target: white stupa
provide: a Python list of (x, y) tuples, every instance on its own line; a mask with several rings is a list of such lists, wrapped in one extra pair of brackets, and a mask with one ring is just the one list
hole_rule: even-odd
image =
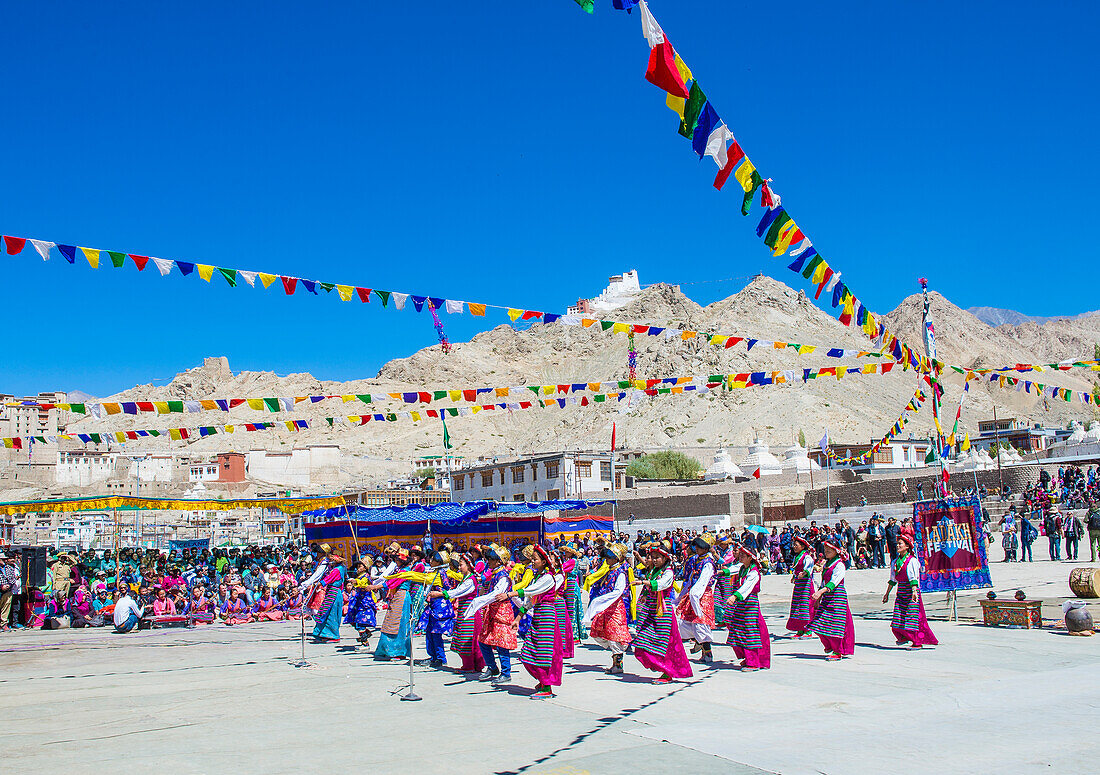
[(1087, 442), (1087, 433), (1078, 421), (1073, 421), (1071, 425), (1072, 429), (1070, 436), (1066, 439), (1066, 443), (1070, 445), (1081, 444)]
[(709, 481), (717, 481), (745, 476), (742, 470), (732, 460), (729, 454), (724, 448), (720, 448), (714, 456), (713, 462), (704, 473), (704, 480)]
[(757, 438), (749, 447), (749, 454), (742, 464), (742, 469), (750, 475), (759, 468), (761, 476), (778, 475), (783, 473), (782, 465), (778, 458), (770, 453), (768, 445)]
[(976, 468), (979, 470), (988, 470), (994, 467), (995, 465), (994, 461), (985, 449), (981, 449), (977, 454), (976, 459), (977, 464)]
[(1085, 435), (1085, 440), (1087, 443), (1100, 442), (1100, 423), (1093, 421)]
[(1024, 459), (1022, 455), (1019, 450), (1013, 447), (1008, 451), (1008, 455), (1011, 461), (1010, 465), (1018, 465), (1024, 462)]
[(970, 471), (975, 469), (977, 464), (974, 455), (969, 451), (960, 454), (954, 462), (956, 470), (963, 471)]
[(781, 467), (783, 471), (791, 472), (806, 473), (812, 470), (820, 470), (820, 465), (808, 457), (807, 450), (797, 443), (787, 449), (784, 453), (784, 458), (781, 463)]

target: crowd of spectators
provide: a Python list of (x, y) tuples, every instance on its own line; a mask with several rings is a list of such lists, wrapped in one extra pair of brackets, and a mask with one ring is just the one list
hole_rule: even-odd
[[(1033, 543), (1041, 537), (1046, 538), (1049, 559), (1053, 561), (1078, 561), (1080, 541), (1087, 536), (1092, 562), (1100, 555), (1100, 471), (1095, 466), (1086, 468), (1071, 466), (1059, 468), (1055, 477), (1043, 469), (1036, 483), (1026, 488), (1021, 493), (1022, 506), (1013, 504), (1001, 522), (1003, 562), (1033, 561)], [(1074, 512), (1084, 510), (1083, 517)], [(1061, 554), (1064, 540), (1065, 557)]]

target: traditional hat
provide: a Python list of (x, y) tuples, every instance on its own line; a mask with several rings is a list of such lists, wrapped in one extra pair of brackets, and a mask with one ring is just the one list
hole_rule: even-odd
[(844, 561), (848, 561), (848, 555), (845, 549), (837, 542), (831, 538), (827, 538), (822, 541), (824, 546), (833, 548)]
[(910, 551), (915, 550), (915, 543), (914, 538), (907, 533), (903, 532), (899, 532), (897, 536), (897, 541), (902, 541), (909, 547)]
[(541, 558), (545, 565), (552, 573), (558, 571), (560, 566), (555, 557), (541, 545), (535, 544), (530, 546), (532, 547), (532, 560), (535, 555)]
[(431, 559), (433, 565), (445, 565), (449, 563), (450, 559), (450, 553), (445, 550), (433, 552)]
[(511, 559), (511, 553), (505, 547), (492, 544), (483, 549), (483, 556), (489, 559), (495, 559), (501, 564), (506, 563)]
[(791, 539), (792, 543), (796, 542), (800, 543), (807, 548), (810, 548), (812, 545), (808, 538), (801, 534), (794, 534)]
[(604, 558), (619, 563), (623, 562), (626, 557), (628, 552), (627, 547), (620, 543), (612, 543), (607, 545), (601, 553)]
[(567, 554), (572, 557), (576, 557), (581, 554), (580, 550), (571, 542), (560, 545), (557, 549), (557, 552), (561, 554)]
[(327, 543), (323, 543), (318, 547), (324, 555), (329, 555), (333, 552), (331, 546)]
[(672, 549), (670, 541), (665, 540), (651, 542), (646, 546), (647, 553), (653, 556), (663, 558), (667, 561), (671, 561), (672, 557), (671, 553)]
[(384, 551), (394, 553), (401, 551), (401, 546), (395, 541), (386, 546)]
[(534, 559), (535, 555), (535, 548), (533, 544), (526, 544), (521, 551), (523, 558), (528, 561)]
[(710, 551), (714, 542), (714, 536), (704, 533), (692, 540), (691, 545), (694, 550)]

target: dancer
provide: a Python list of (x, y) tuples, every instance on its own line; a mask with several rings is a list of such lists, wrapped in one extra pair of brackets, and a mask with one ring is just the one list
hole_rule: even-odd
[(211, 601), (206, 595), (205, 587), (200, 583), (192, 589), (191, 596), (187, 602), (184, 612), (191, 617), (192, 622), (205, 624), (214, 622), (214, 613), (211, 605)]
[(583, 640), (588, 636), (582, 624), (584, 608), (580, 591), (581, 575), (576, 559), (580, 555), (580, 551), (574, 543), (567, 543), (559, 547), (558, 551), (561, 556), (561, 564), (562, 570), (566, 577), (566, 583), (564, 599), (570, 625), (570, 644), (575, 640)]
[(667, 597), (674, 581), (675, 576), (671, 566), (671, 544), (667, 541), (649, 543), (647, 550), (647, 571), (644, 581), (637, 582), (641, 585), (642, 595), (646, 598), (645, 613), (639, 617), (634, 645), (634, 655), (642, 665), (648, 669), (660, 672), (654, 683), (663, 684), (671, 682), (673, 678), (691, 678), (693, 673), (679, 633), (674, 607), (668, 604)]
[(516, 648), (517, 642), (512, 606), (510, 598), (511, 582), (506, 565), (511, 555), (506, 548), (491, 544), (482, 551), (487, 564), (487, 568), (491, 575), (487, 593), (474, 599), (466, 609), (465, 618), (470, 619), (485, 608), (478, 643), (486, 665), (478, 680), (489, 681), (495, 686), (508, 683), (511, 679), (511, 664), (510, 651)]
[(854, 654), (854, 625), (844, 584), (845, 568), (845, 555), (841, 547), (830, 537), (822, 541), (826, 562), (822, 574), (823, 587), (813, 594), (812, 598), (817, 605), (814, 617), (809, 629), (819, 637), (825, 649), (827, 661), (836, 661)]
[(919, 587), (920, 581), (920, 566), (913, 550), (913, 540), (907, 533), (900, 533), (897, 538), (898, 556), (891, 566), (891, 575), (886, 592), (883, 597), (883, 603), (887, 603), (892, 589), (898, 586), (891, 624), (898, 646), (908, 643), (910, 649), (919, 649), (925, 646), (938, 646), (938, 640), (931, 630), (926, 615)]
[(713, 662), (712, 648), (713, 638), (712, 630), (715, 626), (714, 603), (715, 563), (711, 553), (712, 540), (705, 534), (695, 538), (691, 543), (694, 555), (688, 559), (683, 568), (683, 586), (677, 606), (677, 613), (680, 618), (679, 628), (682, 638), (695, 640), (695, 645), (691, 648), (692, 653), (701, 652), (701, 660), (704, 664)]
[(808, 631), (814, 615), (814, 602), (813, 595), (815, 591), (813, 577), (815, 562), (810, 543), (803, 535), (795, 535), (790, 542), (798, 553), (791, 563), (791, 582), (794, 586), (791, 599), (790, 614), (786, 624), (786, 629), (794, 633), (794, 639), (812, 638), (814, 634)]
[(729, 628), (729, 618), (724, 604), (734, 593), (733, 579), (740, 567), (737, 563), (737, 557), (733, 540), (726, 534), (721, 534), (716, 537), (714, 551), (716, 570), (715, 593), (714, 598), (715, 628)]
[(340, 639), (339, 631), (343, 610), (343, 602), (346, 571), (343, 558), (329, 549), (326, 553), (326, 563), (327, 569), (318, 582), (325, 593), (314, 615), (315, 624), (312, 635), (315, 641), (321, 643), (337, 643)]
[(752, 550), (740, 543), (735, 543), (734, 547), (740, 567), (733, 583), (737, 590), (725, 602), (729, 629), (728, 644), (732, 646), (735, 654), (740, 661), (742, 672), (749, 672), (770, 668), (770, 635), (761, 611), (758, 597), (762, 577), (758, 559)]
[(412, 571), (414, 566), (407, 551), (401, 548), (394, 557), (401, 570), (396, 574), (390, 574), (386, 579), (389, 607), (380, 629), (381, 634), (374, 653), (374, 659), (381, 661), (408, 658), (411, 645), (411, 616), (413, 597), (412, 590), (413, 582), (400, 576), (402, 571)]
[(631, 591), (628, 581), (628, 570), (625, 564), (627, 549), (620, 544), (610, 544), (601, 551), (606, 563), (586, 580), (585, 586), (592, 589), (589, 605), (584, 617), (584, 624), (589, 627), (591, 636), (598, 644), (612, 652), (612, 665), (605, 671), (609, 674), (623, 674), (623, 653), (632, 640), (628, 626), (627, 602)]
[(440, 669), (446, 666), (446, 652), (442, 636), (451, 634), (454, 628), (455, 614), (450, 600), (443, 596), (432, 596), (433, 591), (445, 591), (451, 588), (452, 580), (439, 570), (449, 565), (450, 557), (445, 550), (434, 552), (430, 558), (435, 571), (429, 574), (430, 588), (426, 605), (418, 623), (418, 629), (425, 633), (426, 648), (429, 658), (419, 661), (415, 664)]
[(369, 647), (369, 640), (376, 625), (377, 605), (374, 595), (374, 591), (382, 589), (384, 585), (380, 583), (373, 583), (369, 571), (363, 563), (357, 563), (364, 568), (357, 576), (349, 602), (347, 612), (344, 618), (344, 623), (352, 625), (359, 633), (358, 642), (365, 647)]
[(537, 682), (532, 699), (546, 699), (554, 696), (552, 687), (561, 685), (564, 659), (562, 630), (557, 603), (562, 582), (555, 560), (541, 545), (530, 545), (531, 551), (528, 566), (533, 574), (532, 580), (523, 588), (512, 592), (511, 597), (520, 601), (523, 608), (531, 611), (531, 623), (519, 657), (525, 668)]
[(451, 557), (449, 575), (453, 572), (452, 580), (458, 581), (453, 589), (432, 590), (429, 594), (434, 597), (441, 597), (452, 602), (454, 609), (454, 627), (451, 640), (450, 650), (459, 655), (461, 659), (460, 672), (476, 673), (484, 669), (485, 663), (476, 639), (482, 624), (482, 614), (478, 611), (472, 619), (465, 618), (465, 612), (478, 591), (478, 580), (472, 569), (473, 561), (470, 555), (456, 556)]
[(559, 614), (562, 631), (564, 658), (573, 659), (575, 652), (575, 636), (572, 609), (572, 598), (577, 596), (575, 554), (572, 548), (562, 552), (563, 547), (559, 547), (556, 562), (559, 569), (558, 577), (560, 584), (555, 602)]

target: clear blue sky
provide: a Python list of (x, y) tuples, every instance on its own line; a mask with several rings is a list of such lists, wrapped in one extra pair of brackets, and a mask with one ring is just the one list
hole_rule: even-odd
[[(696, 159), (658, 90), (643, 79), (648, 52), (637, 21), (600, 0), (592, 17), (567, 0), (533, 2), (321, 4), (264, 1), (216, 4), (20, 3), (5, 9), (0, 232), (59, 242), (462, 299), (561, 311), (579, 295), (596, 293), (612, 273), (637, 267), (644, 282), (694, 282), (763, 272), (805, 288), (754, 236), (759, 209), (743, 219), (736, 190), (713, 191), (714, 164)], [(1059, 269), (1090, 272), (1097, 258), (1090, 214), (1098, 208), (1096, 3), (1062, 3), (1054, 13), (1032, 3), (787, 3), (781, 6), (696, 0), (653, 0), (651, 8), (725, 120), (821, 252), (874, 311), (887, 312), (915, 289), (919, 274), (962, 307), (989, 304), (1041, 315), (1099, 308), (1091, 282), (1067, 281)], [(304, 370), (332, 380), (371, 376), (382, 363), (436, 341), (429, 315), (325, 298), (303, 298), (154, 273), (42, 262), (28, 250), (21, 257), (1, 257), (7, 332), (0, 367), (0, 392), (80, 388), (97, 395), (170, 376), (210, 355), (227, 355), (234, 369)], [(731, 294), (738, 284), (684, 286), (702, 304)], [(476, 333), (476, 319), (444, 320), (456, 341)]]

